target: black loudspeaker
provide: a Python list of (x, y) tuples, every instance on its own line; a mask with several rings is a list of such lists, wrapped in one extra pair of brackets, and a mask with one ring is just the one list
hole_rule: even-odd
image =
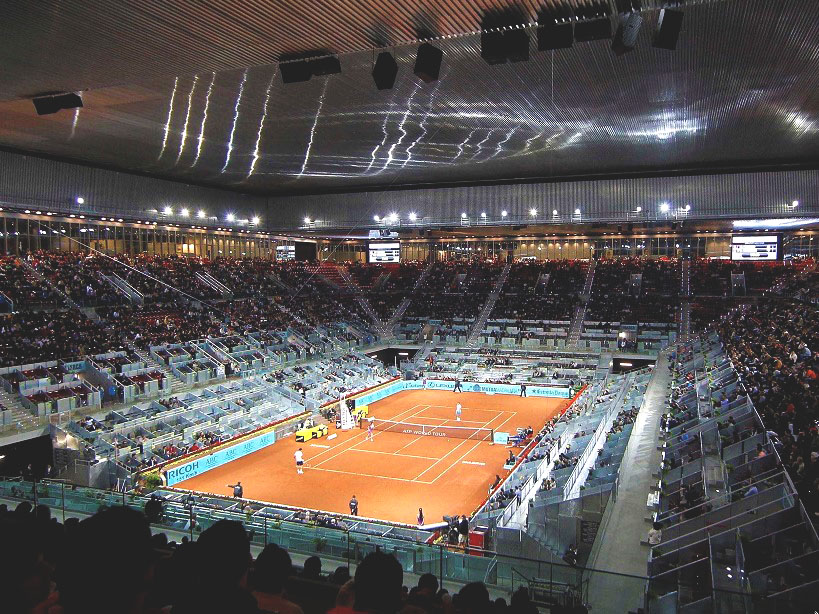
[(63, 109), (83, 108), (82, 98), (76, 93), (63, 94), (37, 97), (32, 100), (38, 115), (42, 115), (53, 114)]
[(512, 62), (527, 61), (529, 57), (529, 39), (527, 31), (521, 27), (504, 31), (481, 32), (481, 56), (490, 65), (505, 63), (507, 60)]
[(341, 72), (341, 67), (339, 59), (333, 55), (308, 61), (309, 63), (310, 72), (315, 76), (321, 76), (333, 74), (337, 74)]
[(377, 58), (372, 73), (373, 79), (376, 85), (379, 90), (391, 89), (394, 85), (398, 70), (397, 64), (392, 54), (386, 51), (380, 53)]
[(619, 56), (631, 51), (635, 48), (638, 36), (643, 19), (638, 13), (630, 13), (621, 19), (621, 20), (612, 43), (612, 50)]
[(517, 28), (506, 32), (504, 38), (506, 44), (508, 60), (512, 62), (528, 61), (529, 57), (529, 38), (528, 31), (524, 28)]
[(492, 65), (504, 63), (508, 60), (504, 46), (504, 32), (501, 31), (481, 32), (481, 56), (488, 64)]
[(428, 43), (424, 43), (418, 48), (414, 70), (414, 74), (428, 84), (437, 80), (439, 76), (443, 53), (441, 50)]
[(279, 69), (282, 80), (285, 84), (308, 81), (311, 77), (311, 72), (310, 67), (307, 61), (301, 60), (302, 61), (287, 62), (279, 64)]
[(682, 11), (667, 9), (662, 9), (660, 12), (657, 31), (653, 44), (654, 47), (675, 51), (684, 15)]
[(602, 18), (577, 23), (574, 32), (574, 37), (576, 42), (586, 42), (596, 40), (611, 38), (611, 23), (609, 18)]
[(566, 48), (572, 47), (573, 41), (573, 26), (570, 21), (565, 23), (547, 23), (538, 27), (537, 31), (538, 45), (538, 50), (541, 51)]

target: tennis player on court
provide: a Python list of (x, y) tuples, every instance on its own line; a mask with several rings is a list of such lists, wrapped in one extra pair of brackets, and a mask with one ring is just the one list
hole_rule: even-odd
[(457, 403), (456, 406), (455, 413), (456, 421), (461, 421), (462, 407), (461, 403)]
[(303, 470), (304, 460), (303, 455), (302, 448), (299, 448), (294, 454), (297, 470), (297, 474), (303, 474)]
[(368, 419), (367, 435), (366, 440), (367, 441), (374, 441), (374, 421), (372, 417)]

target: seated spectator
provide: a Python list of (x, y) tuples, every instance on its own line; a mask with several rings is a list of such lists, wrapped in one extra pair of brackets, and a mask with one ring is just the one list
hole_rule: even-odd
[(85, 614), (119, 612), (140, 612), (146, 595), (153, 555), (149, 525), (144, 516), (137, 511), (124, 507), (114, 507), (103, 510), (79, 523), (75, 531), (67, 535), (67, 544), (57, 568), (57, 579), (59, 590), (59, 603), (64, 614)]
[(376, 614), (393, 614), (402, 608), (402, 595), (403, 569), (394, 556), (378, 551), (368, 554), (362, 562), (358, 565), (355, 576), (355, 599), (354, 608), (356, 612)]
[(203, 532), (197, 541), (200, 553), (197, 563), (198, 583), (195, 590), (173, 608), (173, 614), (192, 614), (233, 612), (240, 613), (258, 613), (255, 598), (245, 589), (248, 570), (251, 559), (249, 538), (241, 523), (229, 520), (220, 520)]
[(312, 556), (305, 560), (301, 577), (313, 580), (321, 580), (321, 561), (319, 557), (315, 556)]
[(291, 559), (287, 552), (275, 544), (268, 544), (257, 558), (254, 567), (250, 580), (253, 595), (256, 599), (259, 610), (263, 612), (276, 612), (280, 614), (303, 614), (302, 609), (294, 603), (286, 599), (284, 591), (286, 581), (293, 573)]

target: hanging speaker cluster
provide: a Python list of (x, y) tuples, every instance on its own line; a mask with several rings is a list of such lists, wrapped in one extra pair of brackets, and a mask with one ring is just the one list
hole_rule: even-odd
[(443, 53), (440, 49), (428, 43), (424, 43), (418, 48), (414, 68), (414, 74), (426, 83), (430, 83), (438, 80), (442, 61)]
[[(542, 10), (538, 15), (537, 42), (539, 51), (569, 48), (576, 42), (586, 42), (613, 38), (609, 2), (595, 2), (573, 10), (569, 4)], [(643, 0), (615, 0), (614, 4), (617, 12), (616, 29), (611, 46), (616, 55), (623, 55), (635, 49), (644, 18), (641, 14)], [(672, 50), (676, 48), (683, 18), (682, 11), (664, 7), (660, 12), (657, 29), (653, 42), (654, 47)]]
[[(641, 14), (643, 0), (613, 0), (617, 13), (617, 30), (612, 36), (611, 2), (600, 0), (572, 8), (571, 4), (563, 3), (543, 9), (538, 13), (537, 38), (537, 50), (542, 51), (570, 48), (573, 44), (613, 38), (611, 48), (619, 56), (635, 49), (644, 19)], [(529, 60), (530, 39), (526, 17), (514, 8), (487, 12), (481, 21), (481, 57), (490, 65)], [(279, 69), (283, 83), (305, 82), (314, 76), (322, 76), (341, 73), (341, 64), (336, 55), (324, 50), (318, 50), (280, 59)], [(683, 18), (682, 11), (664, 7), (660, 12), (657, 29), (653, 41), (653, 47), (672, 50), (676, 49)], [(426, 41), (417, 48), (413, 73), (427, 84), (439, 79), (444, 51)], [(388, 90), (393, 88), (398, 75), (399, 67), (394, 55), (388, 51), (382, 51), (377, 56), (372, 69), (372, 77), (377, 90)], [(82, 100), (75, 94), (65, 94), (79, 99), (79, 104), (64, 106), (52, 96), (34, 99), (39, 114), (55, 112), (60, 109), (82, 106)], [(422, 39), (431, 36), (418, 35)]]
[(643, 20), (639, 12), (642, 9), (641, 0), (617, 0), (616, 4), (618, 15), (618, 27), (612, 43), (612, 50), (619, 56), (623, 55), (631, 51), (636, 47), (637, 39)]
[(312, 76), (323, 76), (341, 73), (341, 66), (338, 57), (325, 50), (316, 50), (294, 55), (284, 56), (280, 59), (279, 70), (282, 82), (286, 84), (309, 81)]
[(527, 61), (529, 57), (529, 37), (527, 29), (521, 26), (525, 23), (525, 17), (512, 10), (487, 12), (482, 19), (481, 28), (481, 56), (488, 64), (493, 65), (509, 62)]
[(83, 102), (81, 96), (77, 93), (55, 93), (34, 97), (32, 101), (38, 115), (56, 114), (59, 110), (68, 109), (79, 108), (83, 107)]
[(390, 52), (384, 51), (379, 54), (373, 67), (372, 76), (378, 90), (392, 89), (398, 73), (398, 66), (393, 56)]
[(682, 11), (665, 8), (660, 11), (657, 31), (653, 43), (653, 47), (675, 51), (681, 29), (684, 15)]

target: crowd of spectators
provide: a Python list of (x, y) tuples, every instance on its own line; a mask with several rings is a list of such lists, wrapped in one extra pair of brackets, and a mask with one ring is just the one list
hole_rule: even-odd
[[(31, 311), (30, 307), (41, 307), (47, 298), (55, 308), (53, 293), (16, 258), (0, 259), (0, 288), (14, 304), (15, 312), (0, 317), (0, 364), (15, 365), (124, 350), (132, 343), (141, 348), (239, 332), (293, 329), (305, 336), (316, 334), (315, 326), (334, 326), (333, 337), (356, 341), (362, 335), (335, 325), (340, 321), (352, 321), (362, 331), (367, 331), (369, 324), (352, 302), (339, 299), (316, 279), (311, 280), (303, 263), (276, 263), (260, 260), (215, 260), (147, 255), (114, 257), (76, 252), (37, 252), (27, 256), (28, 263), (79, 306), (95, 308), (98, 320), (72, 310)], [(120, 276), (143, 295), (141, 303), (130, 303), (104, 276)], [(279, 275), (287, 276), (288, 272), (302, 281), (298, 296), (288, 295)], [(199, 278), (198, 272), (206, 273), (228, 288), (234, 297), (229, 300), (211, 285)]]
[(427, 265), (427, 263), (419, 261), (401, 262), (400, 265), (391, 267), (386, 271), (387, 275), (377, 287), (371, 287), (367, 289), (367, 297), (371, 305), (380, 318), (385, 321), (389, 320), (404, 299), (409, 297)]
[(519, 261), (512, 265), (502, 293), (494, 305), (490, 318), (495, 319), (504, 319), (542, 321), (549, 320), (562, 321), (571, 320), (584, 284), (586, 267), (583, 262), (574, 260)]
[[(671, 261), (654, 261), (635, 258), (599, 260), (595, 268), (591, 296), (587, 306), (586, 319), (590, 321), (633, 323), (671, 323), (677, 321), (679, 305), (679, 262), (675, 260)], [(637, 275), (644, 275), (638, 282)]]
[(9, 366), (56, 360), (67, 357), (121, 350), (123, 348), (120, 342), (112, 337), (105, 328), (73, 311), (23, 311), (0, 317), (0, 364)]
[[(313, 556), (305, 560), (301, 571), (296, 569), (288, 552), (275, 544), (269, 544), (254, 558), (251, 551), (251, 538), (240, 523), (222, 519), (203, 531), (195, 542), (183, 537), (178, 544), (163, 533), (152, 534), (146, 514), (127, 507), (104, 508), (86, 519), (69, 518), (60, 524), (47, 506), (23, 502), (12, 511), (0, 505), (0, 538), (7, 556), (0, 558), (0, 589), (3, 595), (3, 611), (12, 614), (106, 614), (110, 612), (194, 614), (218, 613), (253, 614), (272, 611), (281, 614), (397, 614), (538, 614), (525, 588), (517, 589), (508, 604), (503, 597), (491, 602), (486, 586), (479, 582), (463, 585), (455, 595), (440, 587), (433, 574), (422, 574), (415, 587), (404, 586), (404, 571), (394, 555), (375, 550), (359, 562), (353, 576), (345, 565), (328, 574), (322, 573), (321, 559)], [(161, 513), (161, 501), (152, 501), (150, 512), (155, 520)]]
[(56, 298), (49, 287), (24, 267), (19, 258), (4, 255), (0, 260), (0, 291), (13, 302), (15, 310), (43, 306), (56, 304)]
[(819, 365), (816, 360), (819, 346), (819, 308), (803, 304), (771, 300), (759, 305), (746, 305), (725, 316), (715, 326), (749, 394), (768, 429), (777, 435), (779, 452), (806, 507), (819, 516)]
[(474, 259), (469, 261), (445, 261), (435, 263), (421, 286), (414, 295), (405, 316), (440, 319), (445, 322), (460, 319), (472, 320), (478, 316), (503, 268), (499, 262)]
[(31, 260), (32, 266), (61, 292), (78, 304), (84, 306), (118, 305), (126, 301), (125, 297), (110, 283), (101, 277), (103, 269), (107, 270), (107, 259), (101, 256), (87, 255), (80, 252), (40, 252), (34, 254)]
[[(776, 284), (784, 282), (796, 276), (806, 267), (812, 266), (813, 262), (808, 260), (781, 262), (737, 262), (727, 259), (716, 259), (701, 258), (692, 260), (691, 267), (690, 280), (692, 293), (696, 296), (718, 296), (727, 297), (735, 295), (760, 295)], [(731, 274), (744, 274), (744, 285), (732, 287)]]
[(637, 415), (639, 411), (639, 407), (632, 406), (631, 408), (620, 411), (614, 420), (608, 434), (614, 434), (621, 433), (625, 426), (632, 424), (636, 421)]

